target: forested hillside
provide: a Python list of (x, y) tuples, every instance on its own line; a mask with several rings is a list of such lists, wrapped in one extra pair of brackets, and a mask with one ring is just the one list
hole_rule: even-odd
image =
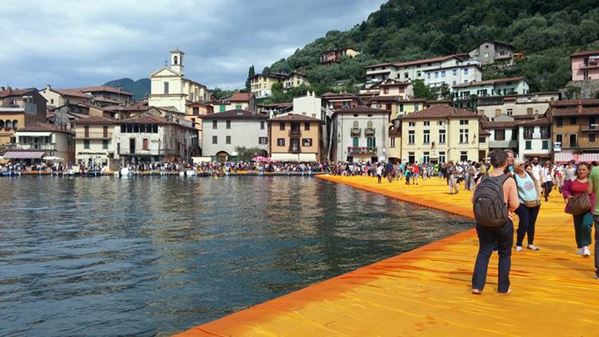
[[(333, 31), (298, 50), (288, 58), (277, 61), (270, 67), (265, 68), (263, 72), (300, 70), (307, 75), (317, 92), (323, 92), (340, 83), (347, 89), (353, 89), (353, 84), (363, 82), (365, 75), (364, 66), (387, 61), (403, 61), (442, 55), (467, 52), (486, 40), (495, 40), (509, 43), (526, 55), (526, 59), (518, 62), (512, 68), (499, 70), (493, 69), (484, 72), (484, 79), (516, 75), (526, 76), (533, 91), (552, 91), (564, 86), (570, 78), (569, 67), (569, 55), (574, 51), (599, 47), (599, 7), (596, 0), (448, 0), (390, 0), (360, 24), (345, 32)], [(363, 53), (354, 59), (346, 59), (331, 66), (319, 65), (319, 57), (325, 50), (352, 47)]]

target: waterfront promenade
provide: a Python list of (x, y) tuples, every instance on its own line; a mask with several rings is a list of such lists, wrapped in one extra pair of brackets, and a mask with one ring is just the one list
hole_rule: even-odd
[[(185, 331), (176, 336), (596, 336), (599, 329), (599, 281), (594, 278), (592, 258), (577, 257), (571, 217), (563, 212), (564, 204), (559, 194), (554, 192), (549, 202), (543, 203), (538, 222), (535, 242), (542, 248), (537, 252), (527, 251), (513, 254), (511, 279), (513, 292), (507, 296), (496, 294), (496, 253), (491, 261), (487, 286), (482, 296), (470, 295), (470, 280), (474, 261), (478, 246), (475, 232), (470, 230), (323, 282)], [(456, 195), (449, 195), (444, 181), (434, 178), (414, 186), (407, 186), (402, 182), (377, 184), (374, 177), (346, 177), (322, 175), (320, 178), (460, 215), (471, 217), (471, 192), (463, 191)]]

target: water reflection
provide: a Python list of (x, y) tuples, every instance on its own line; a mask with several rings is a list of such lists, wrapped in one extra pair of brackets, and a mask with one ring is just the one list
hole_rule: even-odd
[(2, 179), (0, 239), (0, 336), (101, 336), (130, 335), (147, 336), (178, 331), (384, 258), (467, 228), (470, 224), (458, 218), (404, 204), (373, 194), (307, 177), (236, 177), (191, 179), (159, 178), (116, 179), (111, 177), (89, 179), (77, 178), (22, 177)]

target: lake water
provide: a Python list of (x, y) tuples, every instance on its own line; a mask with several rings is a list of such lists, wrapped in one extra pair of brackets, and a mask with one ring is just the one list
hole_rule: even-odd
[(0, 336), (145, 336), (168, 335), (394, 255), (471, 227), (468, 220), (310, 177), (239, 177), (182, 179), (177, 177), (156, 177), (121, 179), (111, 177), (87, 178), (18, 177), (0, 179), (2, 194), (0, 202)]

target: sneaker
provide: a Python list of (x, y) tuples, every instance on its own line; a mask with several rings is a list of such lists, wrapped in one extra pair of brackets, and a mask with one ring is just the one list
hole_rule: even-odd
[(511, 293), (512, 291), (510, 287), (506, 292), (499, 292), (500, 295), (507, 295)]
[(588, 246), (582, 247), (583, 251), (582, 253), (583, 257), (588, 257), (592, 254), (591, 253), (588, 247)]
[(583, 253), (583, 248), (579, 248), (579, 250), (578, 248), (576, 254), (578, 255), (582, 255)]
[(472, 294), (477, 295), (481, 295), (482, 293), (482, 291), (478, 289), (473, 288), (472, 290)]
[(530, 244), (526, 247), (531, 250), (536, 251), (540, 250), (540, 248), (532, 244)]
[(517, 252), (521, 252), (523, 250), (522, 246), (516, 246), (515, 251)]

